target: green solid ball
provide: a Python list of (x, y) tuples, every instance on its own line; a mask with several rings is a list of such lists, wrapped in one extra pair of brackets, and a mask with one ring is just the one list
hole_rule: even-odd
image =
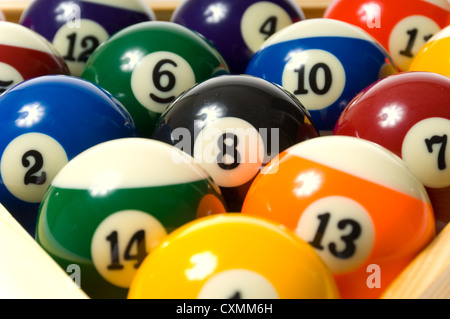
[(199, 34), (185, 27), (172, 22), (158, 21), (149, 21), (140, 23), (123, 29), (106, 41), (95, 50), (87, 62), (81, 77), (102, 87), (108, 91), (126, 107), (135, 121), (142, 137), (150, 137), (156, 123), (166, 107), (182, 93), (196, 84), (215, 76), (229, 73), (229, 69), (225, 61), (212, 44)]
[(164, 143), (146, 138), (124, 138), (100, 144), (89, 149), (73, 159), (59, 172), (51, 184), (43, 200), (38, 217), (36, 231), (36, 240), (62, 268), (72, 275), (69, 269), (78, 269), (81, 276), (79, 283), (82, 290), (92, 298), (125, 298), (130, 284), (136, 270), (152, 248), (159, 244), (162, 238), (177, 228), (195, 219), (205, 216), (226, 212), (224, 201), (219, 189), (208, 174), (195, 163), (192, 158), (179, 150)]

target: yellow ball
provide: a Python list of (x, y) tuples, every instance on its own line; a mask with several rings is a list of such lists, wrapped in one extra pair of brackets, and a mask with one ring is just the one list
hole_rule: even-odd
[(137, 271), (130, 287), (128, 298), (147, 299), (267, 299), (298, 299), (303, 298), (314, 299), (339, 298), (338, 291), (330, 270), (310, 245), (282, 226), (260, 218), (246, 216), (236, 213), (230, 213), (205, 217), (185, 225), (174, 231), (148, 255)]
[(450, 76), (450, 25), (449, 25), (433, 36), (420, 50), (413, 60), (408, 71), (422, 71), (438, 73), (446, 76)]

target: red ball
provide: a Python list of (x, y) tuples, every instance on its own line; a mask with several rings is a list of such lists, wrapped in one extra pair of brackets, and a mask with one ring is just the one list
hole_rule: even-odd
[(391, 55), (398, 68), (402, 71), (406, 71), (413, 59), (420, 49), (432, 36), (443, 28), (448, 24), (448, 17), (450, 10), (450, 3), (446, 0), (425, 1), (419, 0), (335, 0), (330, 5), (324, 14), (324, 18), (331, 18), (347, 22), (362, 28), (378, 40)]
[(403, 159), (411, 170), (426, 187), (434, 208), (438, 224), (438, 231), (450, 221), (450, 199), (450, 149), (447, 142), (450, 135), (450, 78), (436, 73), (426, 72), (404, 72), (386, 78), (376, 83), (362, 92), (347, 105), (337, 122), (333, 134), (354, 136), (369, 140), (381, 145), (390, 150)]

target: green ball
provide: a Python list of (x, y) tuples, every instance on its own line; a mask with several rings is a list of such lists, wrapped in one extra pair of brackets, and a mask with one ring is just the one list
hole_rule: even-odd
[(143, 138), (124, 138), (100, 144), (89, 149), (74, 158), (58, 173), (48, 189), (39, 211), (36, 230), (36, 240), (65, 271), (76, 267), (80, 269), (79, 285), (84, 292), (92, 298), (126, 298), (129, 286), (136, 270), (145, 257), (164, 237), (175, 229), (193, 220), (204, 216), (226, 212), (224, 201), (219, 189), (208, 174), (195, 163), (193, 159), (177, 149), (159, 141)]
[(140, 23), (126, 28), (112, 36), (95, 50), (87, 62), (81, 77), (87, 80), (97, 84), (107, 90), (125, 106), (135, 121), (142, 137), (151, 137), (155, 124), (167, 106), (182, 93), (196, 84), (212, 77), (229, 73), (229, 69), (225, 61), (212, 44), (199, 34), (185, 27), (172, 22), (158, 21), (149, 21)]

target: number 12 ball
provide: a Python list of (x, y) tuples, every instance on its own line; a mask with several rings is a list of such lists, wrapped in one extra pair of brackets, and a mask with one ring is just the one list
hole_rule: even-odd
[(38, 33), (52, 43), (55, 48), (63, 57), (69, 68), (72, 75), (76, 76), (80, 75), (88, 58), (98, 46), (118, 31), (130, 25), (142, 22), (155, 20), (155, 15), (148, 5), (138, 0), (78, 0), (74, 1), (52, 0), (35, 0), (25, 9), (20, 18), (20, 24)]
[(185, 26), (201, 34), (215, 46), (226, 60), (232, 73), (237, 74), (244, 73), (249, 60), (267, 38), (276, 32), (293, 23), (305, 19), (304, 13), (297, 4), (290, 0), (270, 0), (266, 1), (256, 0), (247, 0), (243, 1), (229, 0), (214, 1), (204, 0), (189, 0), (181, 3), (176, 9), (171, 17), (171, 21)]

